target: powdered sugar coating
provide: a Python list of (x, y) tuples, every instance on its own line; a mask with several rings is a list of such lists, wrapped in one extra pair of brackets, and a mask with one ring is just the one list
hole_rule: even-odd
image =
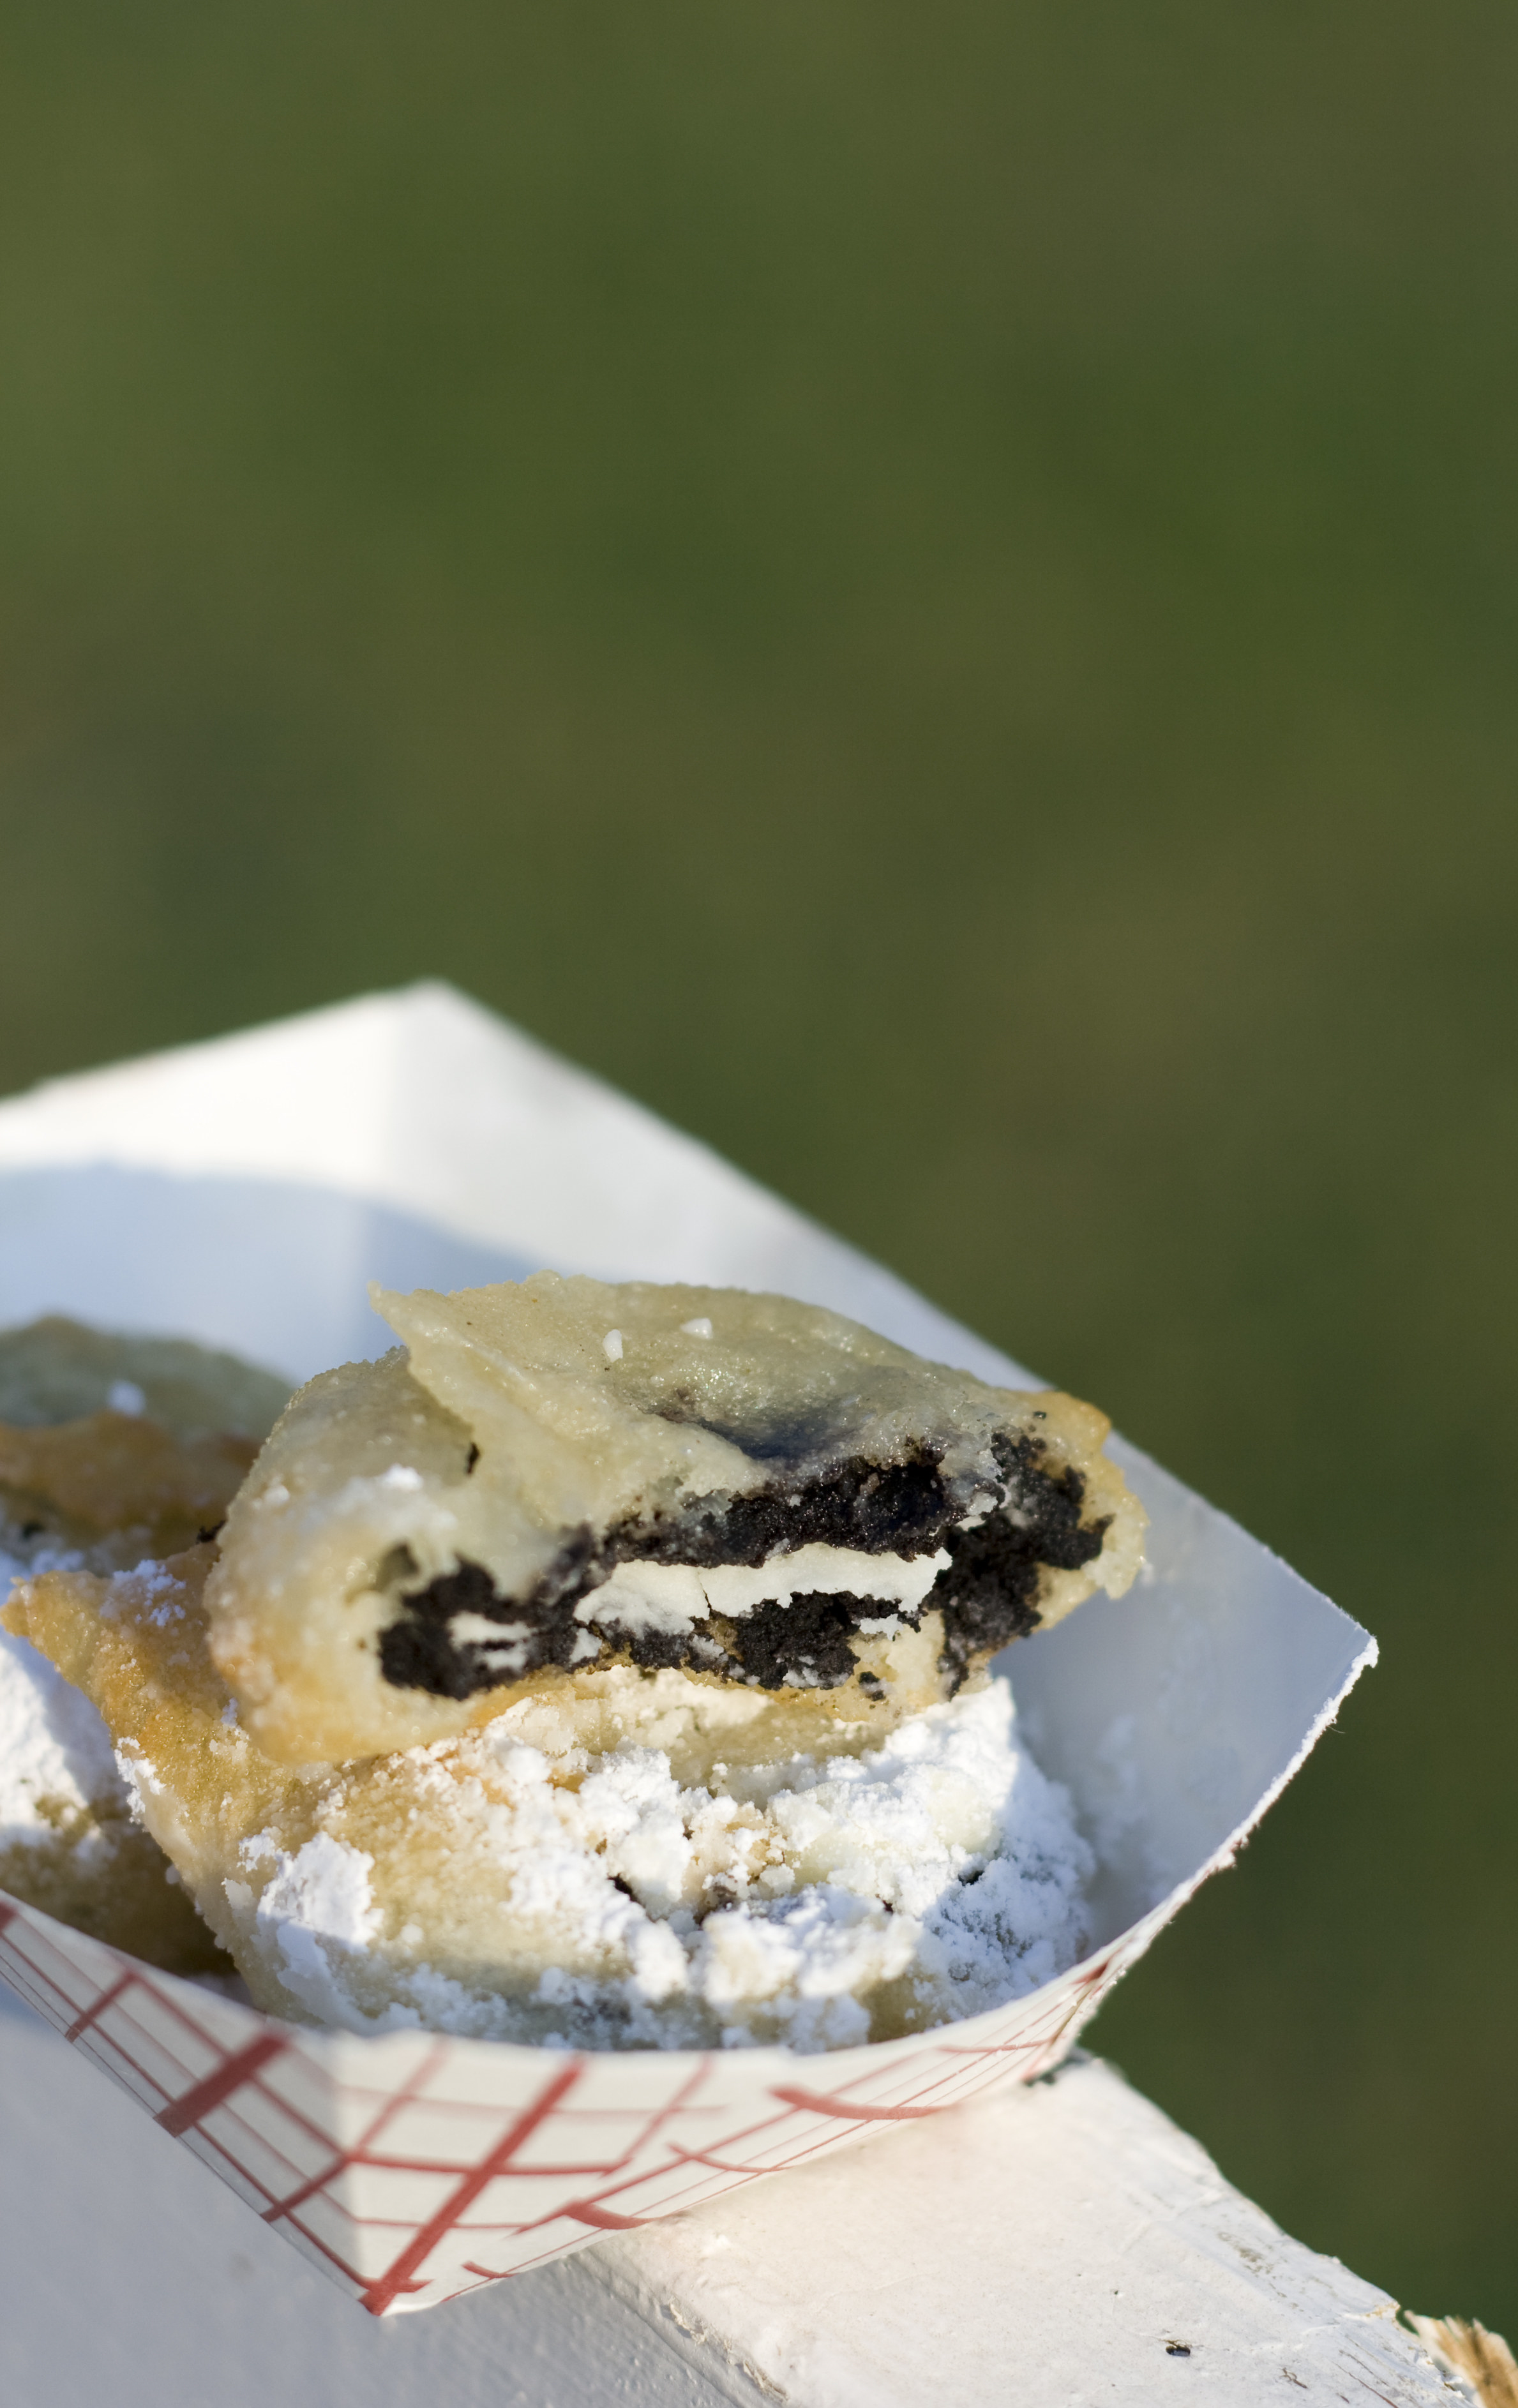
[(1010, 1690), (1000, 1681), (912, 1719), (869, 1755), (750, 1768), (724, 1795), (678, 1783), (666, 1752), (629, 1740), (605, 1756), (536, 1748), (515, 1734), (510, 1712), (465, 1739), (408, 1753), (405, 1790), (441, 1821), (465, 1856), (482, 1847), (497, 1873), (497, 1989), (462, 1976), (456, 1947), (438, 1964), (417, 1915), (426, 1903), (395, 1853), (338, 1836), (350, 1820), (339, 1799), (317, 1833), (292, 1851), (263, 1831), (244, 1844), (240, 1907), (265, 1963), (311, 2014), (358, 2029), (426, 2027), (474, 2036), (587, 2048), (787, 2044), (811, 2052), (954, 2020), (1024, 1994), (1073, 1963), (1083, 1946), (1083, 1890), (1095, 1866), (1065, 1795), (1017, 1745)]
[[(200, 1926), (170, 1866), (134, 1813), (133, 1787), (119, 1766), (109, 1732), (98, 1709), (24, 1638), (0, 1628), (0, 1887), (100, 1937), (176, 1970), (192, 1971), (218, 1960), (209, 1934)], [(0, 1602), (16, 1579), (78, 1568), (79, 1557), (47, 1537), (23, 1537), (13, 1526), (0, 1523)]]
[[(0, 1629), (0, 1848), (17, 1844), (48, 1845), (56, 1840), (61, 1815), (84, 1813), (105, 1801), (124, 1812), (126, 1798), (108, 1732), (98, 1711), (29, 1641)], [(56, 1545), (29, 1544), (14, 1529), (0, 1523), (0, 1600), (17, 1577), (79, 1566), (80, 1556)]]

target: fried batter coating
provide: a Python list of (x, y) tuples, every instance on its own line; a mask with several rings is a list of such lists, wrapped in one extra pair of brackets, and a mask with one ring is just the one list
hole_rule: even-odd
[(234, 1968), (182, 1887), (169, 1882), (170, 1868), (160, 1846), (132, 1817), (124, 1798), (107, 1792), (86, 1801), (60, 1794), (38, 1801), (49, 1830), (0, 1842), (0, 1889), (93, 1937), (170, 1972), (190, 1975), (205, 1972), (230, 1973)]
[[(131, 1782), (133, 1799), (154, 1842), (172, 1859), (197, 1906), (204, 1907), (208, 1868), (219, 1864), (214, 1834), (200, 1847), (195, 1838), (211, 1805), (227, 1813), (240, 1837), (250, 1796), (277, 1799), (294, 1777), (264, 1763), (238, 1732), (222, 1727), (228, 1696), (205, 1651), (200, 1593), (213, 1550), (208, 1542), (163, 1564), (148, 1562), (136, 1572), (98, 1574), (74, 1568), (50, 1570), (17, 1583), (0, 1618), (7, 1631), (31, 1642), (100, 1713)], [(248, 1776), (236, 1781), (236, 1801), (229, 1793), (236, 1770)], [(141, 1769), (163, 1764), (163, 1778)], [(221, 1875), (209, 1874), (211, 1895)], [(208, 1917), (220, 1939), (222, 1925)]]
[(28, 1325), (0, 1331), (0, 1423), (37, 1426), (76, 1422), (116, 1402), (123, 1386), (136, 1392), (131, 1407), (185, 1440), (227, 1432), (262, 1441), (290, 1397), (289, 1383), (232, 1354), (180, 1339), (104, 1331), (61, 1315), (47, 1315)]
[[(13, 1577), (53, 1565), (107, 1570), (182, 1548), (219, 1522), (289, 1392), (274, 1376), (187, 1341), (104, 1333), (57, 1315), (0, 1334), (0, 1595)], [(100, 1719), (21, 1638), (0, 1638), (0, 1888), (171, 1971), (231, 1971), (158, 1845), (131, 1816), (129, 1797)]]
[[(0, 1630), (0, 1886), (23, 1901), (170, 1971), (232, 1971), (158, 1845), (132, 1816), (130, 1796), (99, 1713), (22, 1638)], [(79, 1556), (0, 1526), (0, 1594), (9, 1587), (10, 1577), (48, 1566), (79, 1565)]]
[(60, 1316), (51, 1316), (0, 1335), (0, 1512), (27, 1540), (45, 1533), (64, 1546), (90, 1551), (93, 1560), (126, 1565), (147, 1555), (165, 1555), (193, 1543), (200, 1528), (218, 1526), (290, 1393), (286, 1383), (235, 1358), (185, 1341), (104, 1333)]
[[(1054, 1392), (1012, 1393), (918, 1357), (838, 1315), (772, 1296), (643, 1283), (616, 1286), (547, 1274), (455, 1296), (374, 1294), (406, 1351), (322, 1375), (290, 1405), (232, 1509), (208, 1596), (213, 1654), (260, 1748), (281, 1762), (349, 1757), (428, 1742), (494, 1718), (507, 1705), (594, 1668), (678, 1669), (709, 1683), (816, 1697), (818, 1717), (850, 1723), (945, 1698), (1011, 1638), (1058, 1620), (1097, 1584), (1121, 1595), (1138, 1568), (1145, 1516), (1102, 1448), (1110, 1426), (1096, 1411)], [(934, 1630), (933, 1687), (924, 1692), (922, 1633)]]
[(258, 1452), (257, 1441), (230, 1434), (183, 1440), (150, 1420), (106, 1410), (62, 1427), (35, 1429), (0, 1426), (0, 1496), (10, 1519), (23, 1529), (48, 1528), (63, 1543), (104, 1554), (119, 1562), (174, 1554), (193, 1543), (201, 1529), (219, 1526)]

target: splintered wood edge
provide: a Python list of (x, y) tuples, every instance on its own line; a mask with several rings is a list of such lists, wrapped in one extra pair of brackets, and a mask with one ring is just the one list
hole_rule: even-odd
[(1503, 2335), (1488, 2331), (1479, 2321), (1467, 2321), (1458, 2317), (1434, 2318), (1406, 2312), (1405, 2319), (1439, 2364), (1470, 2388), (1481, 2408), (1518, 2408), (1518, 2362)]

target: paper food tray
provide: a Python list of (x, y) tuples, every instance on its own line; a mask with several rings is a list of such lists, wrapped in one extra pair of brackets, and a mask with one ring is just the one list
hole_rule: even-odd
[[(1073, 1618), (1011, 1652), (1021, 1727), (1045, 1772), (1067, 1785), (1101, 1868), (1091, 1900), (1097, 1942), (1086, 1962), (1011, 2006), (919, 2036), (809, 2057), (780, 2049), (581, 2055), (423, 2035), (359, 2038), (289, 2026), (131, 1958), (0, 1894), (0, 1973), (329, 2276), (378, 2315), (427, 2306), (901, 2122), (939, 2112), (1002, 2078), (1030, 2078), (1056, 2063), (1110, 1987), (1274, 1800), (1376, 1650), (1365, 1632), (1246, 1534), (1131, 1449), (1113, 1447), (1153, 1517), (1149, 1567), (1125, 1600), (1095, 1595)], [(1005, 1384), (1038, 1384), (1029, 1374), (703, 1149), (444, 986), (424, 985), (59, 1082), (0, 1107), (0, 1326), (58, 1310), (119, 1327), (185, 1334), (302, 1379), (390, 1342), (366, 1305), (365, 1283), (454, 1287), (539, 1268), (771, 1289), (839, 1310), (918, 1351)]]

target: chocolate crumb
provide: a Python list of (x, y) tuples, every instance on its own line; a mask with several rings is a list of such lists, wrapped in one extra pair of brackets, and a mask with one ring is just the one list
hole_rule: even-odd
[[(416, 1590), (402, 1585), (417, 1570), (405, 1549), (397, 1549), (381, 1569), (381, 1585), (398, 1588), (401, 1613), (380, 1635), (380, 1667), (389, 1684), (459, 1700), (510, 1678), (576, 1664), (586, 1627), (575, 1620), (575, 1606), (624, 1561), (759, 1568), (777, 1553), (813, 1544), (911, 1558), (943, 1550), (952, 1557), (919, 1609), (895, 1608), (895, 1619), (915, 1628), (924, 1611), (938, 1610), (945, 1627), (942, 1667), (956, 1691), (973, 1663), (1038, 1627), (1043, 1571), (1079, 1569), (1099, 1555), (1109, 1522), (1081, 1523), (1085, 1484), (1074, 1468), (1048, 1469), (1041, 1436), (993, 1440), (1006, 1499), (972, 1528), (962, 1528), (934, 1446), (920, 1445), (895, 1463), (851, 1455), (797, 1486), (794, 1468), (752, 1493), (703, 1495), (678, 1511), (627, 1518), (597, 1537), (586, 1524), (571, 1533), (546, 1571), (523, 1595), (503, 1597), (481, 1564), (468, 1560)], [(628, 1661), (643, 1670), (696, 1669), (762, 1690), (838, 1687), (856, 1673), (852, 1637), (861, 1622), (881, 1617), (879, 1598), (810, 1591), (730, 1617), (714, 1615), (686, 1630), (642, 1630), (604, 1640), (598, 1662)], [(501, 1643), (454, 1640), (451, 1622), (463, 1612), (504, 1627)], [(860, 1684), (872, 1698), (882, 1694), (878, 1676), (866, 1673)]]

